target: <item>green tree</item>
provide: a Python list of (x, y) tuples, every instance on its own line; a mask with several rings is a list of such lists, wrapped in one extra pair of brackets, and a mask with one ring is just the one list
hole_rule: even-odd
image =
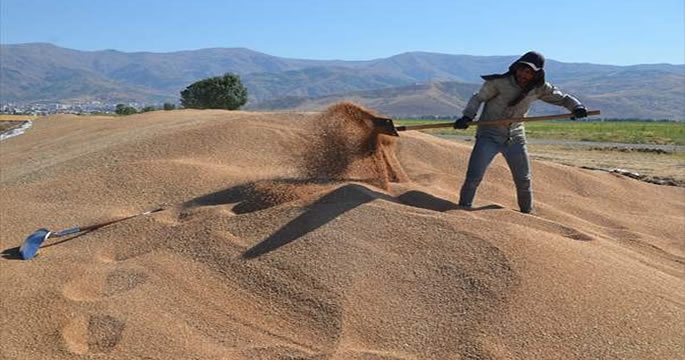
[(141, 112), (149, 112), (158, 110), (153, 106), (149, 105), (144, 107), (141, 109)]
[(118, 115), (130, 115), (138, 113), (137, 109), (131, 106), (123, 104), (117, 104), (116, 106), (115, 113)]
[(176, 105), (174, 104), (165, 102), (163, 105), (163, 110), (172, 110), (176, 109)]
[(234, 110), (239, 108), (247, 102), (247, 90), (243, 84), (239, 76), (235, 74), (227, 73), (222, 76), (207, 78), (196, 82), (188, 86), (185, 90), (181, 91), (181, 103), (185, 108), (208, 109), (223, 109)]

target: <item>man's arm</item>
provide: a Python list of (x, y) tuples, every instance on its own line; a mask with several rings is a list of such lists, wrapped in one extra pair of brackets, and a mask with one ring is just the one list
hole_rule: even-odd
[(540, 91), (541, 93), (538, 98), (543, 101), (555, 105), (562, 106), (572, 112), (576, 109), (580, 107), (584, 107), (578, 99), (571, 95), (567, 94), (562, 91), (557, 87), (547, 82), (541, 87)]
[(487, 101), (494, 97), (499, 93), (493, 81), (485, 81), (484, 83), (478, 91), (479, 92), (474, 93), (468, 102), (463, 112), (463, 116), (473, 120), (477, 114), (480, 107), (482, 103)]

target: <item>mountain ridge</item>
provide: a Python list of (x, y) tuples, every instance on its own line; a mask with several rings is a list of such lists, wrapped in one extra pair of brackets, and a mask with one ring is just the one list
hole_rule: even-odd
[[(144, 52), (127, 53), (115, 50), (83, 51), (64, 48), (48, 43), (0, 44), (1, 102), (57, 102), (102, 101), (112, 103), (147, 103), (178, 102), (180, 91), (195, 81), (229, 72), (240, 75), (250, 94), (246, 108), (255, 110), (274, 109), (280, 103), (279, 111), (299, 108), (292, 101), (312, 104), (354, 97), (363, 105), (378, 104), (388, 115), (444, 115), (446, 103), (463, 104), (471, 95), (447, 91), (457, 84), (470, 84), (471, 94), (482, 81), (479, 75), (504, 72), (517, 56), (493, 56), (457, 55), (415, 51), (372, 60), (316, 60), (283, 58), (244, 48), (213, 48), (162, 53)], [(548, 59), (546, 65), (548, 80), (563, 90), (575, 95), (592, 107), (599, 107), (608, 118), (660, 119), (685, 120), (685, 64), (641, 64), (625, 66), (584, 63), (566, 63)], [(444, 100), (436, 101), (422, 91), (411, 94), (411, 85), (450, 82), (455, 84), (434, 87), (432, 96)]]

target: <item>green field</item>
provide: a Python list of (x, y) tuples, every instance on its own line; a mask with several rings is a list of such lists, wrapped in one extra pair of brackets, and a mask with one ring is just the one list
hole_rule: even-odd
[[(626, 121), (575, 121), (565, 120), (563, 121), (531, 122), (526, 124), (526, 133), (529, 138), (579, 141), (608, 142), (642, 144), (666, 144), (685, 145), (685, 122)], [(466, 130), (455, 130), (450, 128), (423, 130), (427, 133), (445, 135), (474, 135), (475, 127), (473, 126)], [(414, 125), (435, 123), (440, 121), (401, 119), (395, 121), (396, 125)]]

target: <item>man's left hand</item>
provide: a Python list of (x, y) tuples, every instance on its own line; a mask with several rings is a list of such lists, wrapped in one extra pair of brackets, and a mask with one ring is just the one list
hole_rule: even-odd
[(453, 127), (455, 129), (467, 129), (472, 120), (468, 117), (466, 116), (462, 116), (462, 117), (458, 119), (454, 122)]

